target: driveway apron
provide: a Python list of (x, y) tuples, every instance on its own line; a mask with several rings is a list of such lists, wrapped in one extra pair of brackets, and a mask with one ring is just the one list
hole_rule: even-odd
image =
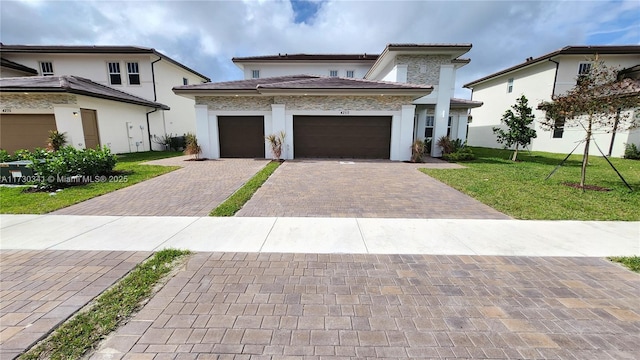
[(161, 176), (83, 202), (51, 213), (53, 214), (68, 215), (99, 215), (170, 216), (205, 216), (227, 198), (267, 164), (269, 160), (239, 159), (230, 159), (199, 161), (185, 161), (186, 157), (179, 157), (147, 162), (151, 165), (183, 166), (183, 168)]
[(0, 254), (2, 267), (0, 273), (0, 359), (12, 359), (29, 348), (89, 302), (112, 285), (150, 255), (150, 252), (71, 251), (49, 251), (3, 250)]
[(640, 337), (640, 305), (637, 300), (640, 277), (616, 264), (597, 258), (400, 255), (198, 253), (130, 321), (102, 344), (92, 359), (338, 359), (409, 358), (442, 359), (461, 358), (492, 359), (634, 359)]
[(428, 164), (414, 164), (399, 162), (384, 161), (296, 160), (284, 162), (236, 216), (313, 217), (402, 218), (497, 219), (510, 219), (506, 215), (416, 170), (421, 167), (460, 167), (456, 165), (438, 161)]

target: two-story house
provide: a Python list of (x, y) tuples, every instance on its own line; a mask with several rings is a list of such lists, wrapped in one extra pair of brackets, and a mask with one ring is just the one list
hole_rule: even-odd
[[(551, 101), (553, 95), (561, 95), (575, 86), (580, 76), (589, 72), (596, 56), (609, 67), (621, 69), (632, 69), (640, 64), (640, 45), (629, 46), (569, 46), (535, 58), (527, 58), (524, 62), (468, 83), (463, 86), (472, 89), (472, 99), (483, 102), (483, 107), (471, 110), (472, 121), (469, 125), (468, 141), (469, 145), (497, 148), (501, 147), (491, 129), (500, 125), (500, 120), (505, 111), (509, 109), (521, 95), (526, 95), (538, 121), (544, 119), (545, 113), (536, 107), (544, 101)], [(537, 132), (537, 138), (533, 139), (530, 149), (558, 153), (569, 153), (585, 136), (585, 129), (579, 126), (570, 127), (560, 123), (554, 130), (546, 131), (537, 120), (534, 126)], [(640, 143), (640, 130), (616, 132), (615, 137), (604, 129), (596, 129), (593, 137), (606, 155), (611, 148), (611, 156), (623, 156), (625, 143)], [(601, 155), (597, 147), (591, 145), (590, 154)]]
[(195, 131), (195, 118), (194, 101), (174, 94), (171, 89), (175, 86), (208, 82), (209, 78), (153, 49), (134, 46), (66, 46), (10, 45), (0, 44), (0, 77), (1, 139), (0, 148), (11, 150), (18, 148), (44, 147), (48, 130), (56, 130), (66, 133), (69, 144), (81, 148), (106, 145), (117, 153), (160, 149), (153, 137), (168, 134), (180, 135)]
[[(232, 60), (244, 73), (244, 80), (174, 87), (174, 93), (196, 99), (196, 130), (205, 156), (209, 158), (230, 157), (271, 157), (269, 145), (264, 142), (265, 135), (286, 132), (283, 158), (369, 158), (399, 160), (410, 160), (411, 145), (415, 139), (436, 138), (447, 135), (465, 140), (469, 108), (482, 105), (478, 102), (453, 98), (456, 70), (470, 61), (458, 58), (472, 49), (470, 44), (389, 44), (381, 54), (281, 54), (270, 56), (237, 57)], [(433, 141), (432, 156), (439, 156), (441, 152)]]

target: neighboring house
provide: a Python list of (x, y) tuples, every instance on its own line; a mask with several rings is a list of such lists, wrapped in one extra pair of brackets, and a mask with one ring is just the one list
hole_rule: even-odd
[[(621, 76), (632, 78), (638, 76), (638, 65), (640, 65), (640, 46), (630, 45), (628, 46), (569, 46), (536, 58), (529, 58), (522, 63), (476, 80), (463, 86), (472, 89), (472, 99), (483, 102), (483, 107), (472, 110), (472, 121), (469, 125), (468, 141), (469, 145), (497, 148), (502, 147), (497, 141), (492, 128), (500, 125), (500, 120), (505, 111), (515, 104), (517, 98), (523, 95), (527, 97), (537, 119), (544, 120), (545, 113), (536, 107), (544, 101), (551, 101), (553, 95), (560, 95), (573, 88), (581, 75), (587, 73), (592, 65), (592, 60), (596, 56), (608, 66), (626, 70), (621, 71)], [(584, 139), (585, 131), (582, 127), (565, 127), (563, 123), (558, 123), (556, 128), (551, 131), (545, 131), (536, 120), (537, 137), (528, 148), (532, 150), (560, 153), (570, 153), (580, 141)], [(611, 153), (612, 156), (623, 156), (625, 143), (640, 144), (640, 129), (616, 133)], [(594, 139), (607, 156), (612, 140), (612, 134), (606, 133), (603, 129), (595, 130)], [(590, 154), (601, 155), (596, 146), (590, 146)]]
[[(142, 151), (144, 145), (141, 140), (132, 144), (130, 139), (143, 139), (146, 126), (146, 113), (157, 110), (170, 110), (166, 105), (144, 99), (80, 77), (72, 76), (47, 76), (45, 77), (17, 77), (0, 79), (0, 105), (2, 109), (0, 133), (0, 148), (12, 152), (19, 149), (45, 148), (49, 130), (56, 130), (65, 134), (69, 145), (79, 148), (94, 148), (100, 145), (106, 145), (115, 153)], [(12, 109), (19, 109), (15, 114)], [(11, 112), (3, 112), (9, 108)]]
[[(0, 55), (2, 59), (0, 70), (0, 78), (33, 76), (46, 77), (53, 76), (60, 77), (70, 75), (90, 80), (94, 82), (154, 103), (164, 104), (164, 110), (157, 108), (149, 110), (149, 114), (137, 115), (136, 122), (143, 122), (144, 129), (129, 134), (124, 126), (119, 131), (129, 144), (123, 148), (127, 153), (130, 146), (133, 151), (144, 151), (150, 149), (150, 143), (156, 150), (161, 148), (151, 140), (154, 135), (161, 136), (168, 134), (180, 135), (195, 131), (195, 113), (193, 100), (175, 95), (172, 91), (173, 86), (208, 82), (209, 78), (162, 54), (154, 49), (134, 46), (52, 46), (30, 45), (10, 45), (0, 44)], [(0, 121), (4, 122), (4, 114), (33, 114), (41, 104), (35, 103), (30, 105), (21, 101), (20, 108), (2, 99)], [(96, 110), (101, 123), (108, 118), (96, 108), (87, 108), (87, 110)], [(99, 140), (100, 146), (115, 142), (102, 139), (102, 134)], [(80, 142), (74, 141), (73, 145), (77, 147)], [(121, 146), (116, 152), (122, 152)]]
[[(482, 103), (453, 98), (456, 70), (470, 61), (458, 58), (472, 49), (470, 44), (389, 44), (381, 55), (361, 54), (281, 54), (274, 56), (243, 57), (232, 59), (244, 72), (245, 80), (174, 87), (174, 93), (196, 100), (196, 130), (205, 158), (230, 157), (271, 157), (270, 149), (263, 136), (284, 131), (286, 135), (282, 158), (370, 158), (400, 160), (409, 160), (411, 156), (411, 144), (415, 139), (436, 138), (449, 134), (453, 138), (466, 139), (467, 112)], [(432, 156), (441, 156), (441, 150), (432, 143)]]

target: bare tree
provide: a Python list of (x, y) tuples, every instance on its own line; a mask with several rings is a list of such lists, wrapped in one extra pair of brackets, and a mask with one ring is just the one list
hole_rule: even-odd
[(555, 128), (558, 122), (564, 122), (564, 126), (584, 127), (585, 131), (580, 187), (584, 189), (590, 146), (594, 130), (603, 131), (610, 133), (632, 129), (640, 126), (640, 81), (632, 79), (617, 79), (618, 69), (607, 66), (596, 56), (589, 72), (578, 77), (576, 86), (564, 94), (552, 97), (552, 101), (542, 103), (539, 108), (546, 112), (546, 118), (540, 122), (543, 128), (551, 129)]

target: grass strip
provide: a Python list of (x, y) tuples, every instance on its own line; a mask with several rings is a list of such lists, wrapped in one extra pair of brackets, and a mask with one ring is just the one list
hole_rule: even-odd
[(628, 268), (632, 271), (639, 273), (640, 273), (640, 256), (632, 256), (630, 257), (609, 257), (608, 259), (611, 261), (617, 262), (622, 264)]
[(247, 182), (222, 203), (211, 212), (209, 216), (227, 217), (232, 216), (241, 209), (244, 205), (280, 165), (280, 161), (272, 161), (255, 175)]
[(188, 251), (172, 249), (166, 249), (156, 253), (148, 260), (138, 265), (124, 278), (111, 288), (100, 295), (88, 309), (79, 313), (56, 329), (49, 337), (19, 357), (19, 359), (76, 359), (80, 357), (116, 328), (135, 311), (141, 307), (141, 302), (152, 294), (154, 286), (161, 278), (172, 270), (174, 261), (188, 254)]
[(0, 187), (0, 213), (7, 214), (43, 214), (67, 207), (98, 196), (162, 175), (180, 168), (176, 166), (142, 165), (143, 162), (165, 158), (184, 155), (180, 152), (169, 152), (153, 151), (118, 155), (118, 162), (114, 170), (123, 172), (123, 176), (114, 181), (92, 183), (80, 186), (73, 186), (51, 195), (47, 192), (24, 192), (24, 187)]

